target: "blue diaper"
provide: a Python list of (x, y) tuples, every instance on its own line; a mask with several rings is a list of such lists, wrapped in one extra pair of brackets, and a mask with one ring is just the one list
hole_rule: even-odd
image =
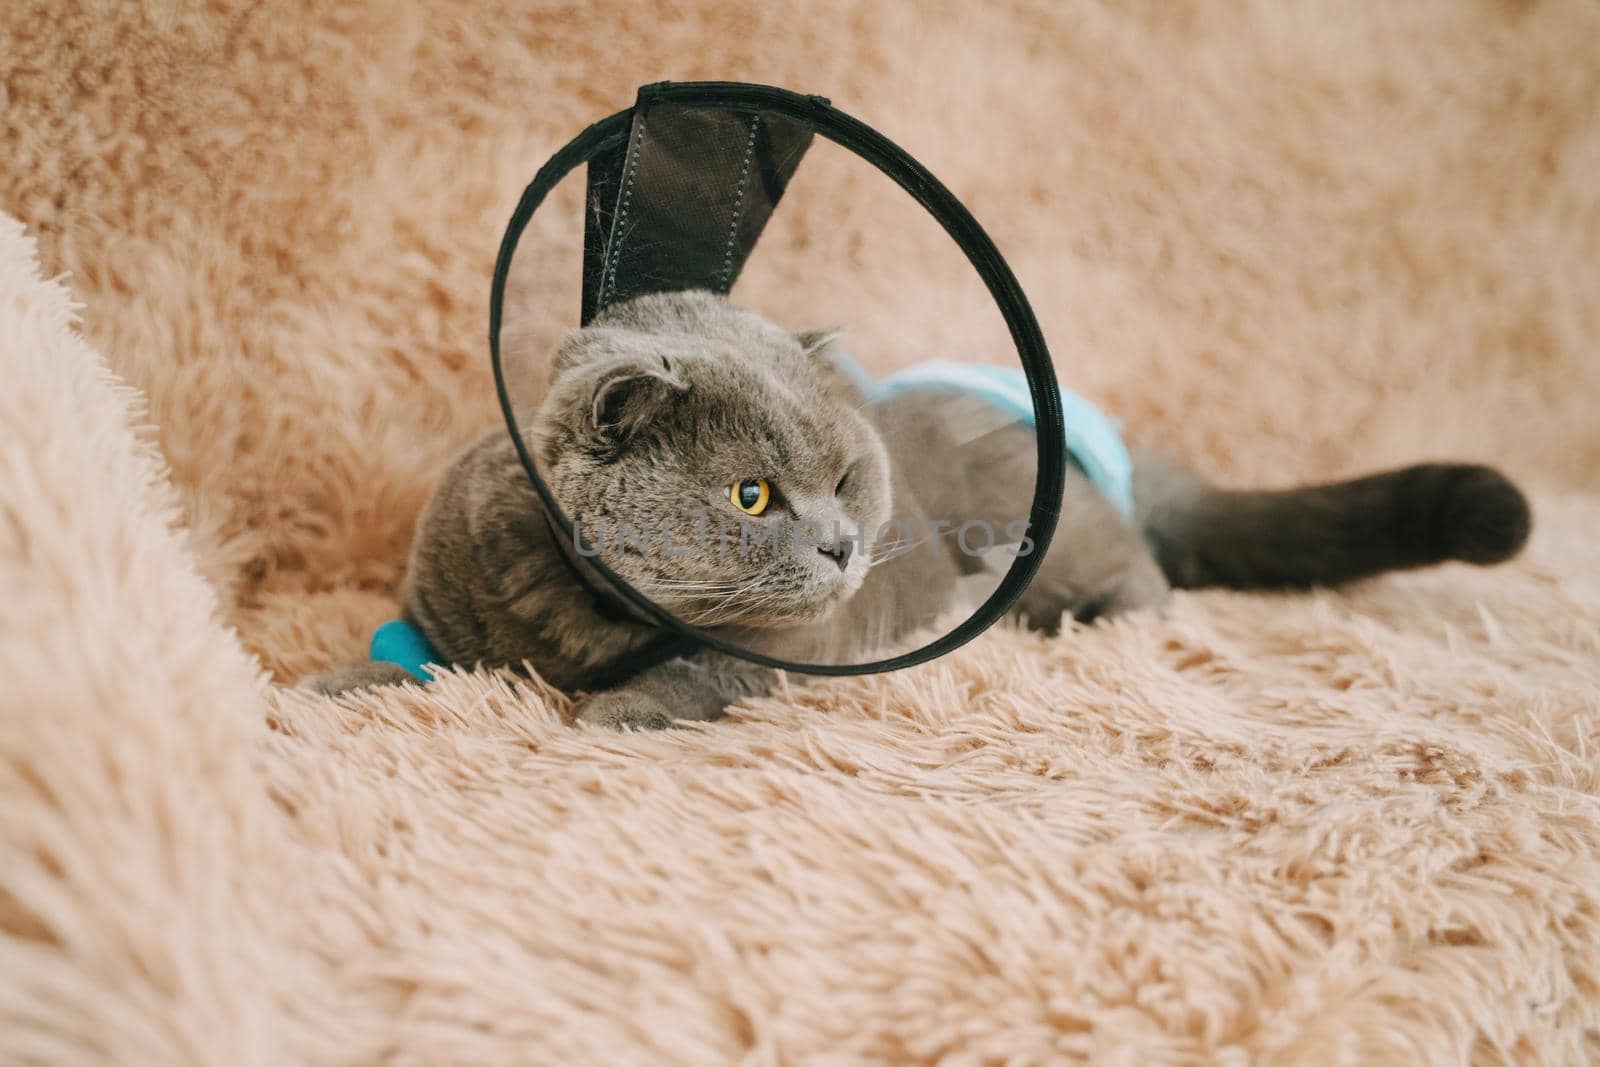
[[(880, 401), (912, 389), (959, 390), (979, 397), (1030, 427), (1036, 426), (1036, 416), (1026, 378), (1021, 368), (933, 361), (915, 365), (877, 382), (849, 357), (830, 349), (829, 355), (873, 401)], [(1094, 486), (1129, 520), (1134, 514), (1131, 457), (1121, 438), (1119, 424), (1083, 398), (1067, 390), (1060, 390), (1067, 451)]]

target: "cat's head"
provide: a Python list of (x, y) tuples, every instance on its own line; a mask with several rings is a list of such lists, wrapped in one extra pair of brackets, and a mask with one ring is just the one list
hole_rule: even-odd
[(870, 568), (873, 534), (890, 516), (888, 456), (877, 433), (860, 411), (864, 401), (833, 368), (825, 353), (830, 334), (792, 334), (714, 294), (692, 292), (646, 296), (616, 306), (565, 339), (557, 351), (551, 390), (535, 419), (534, 443), (547, 483), (591, 550), (654, 602), (693, 624), (779, 627), (821, 619), (859, 589)]

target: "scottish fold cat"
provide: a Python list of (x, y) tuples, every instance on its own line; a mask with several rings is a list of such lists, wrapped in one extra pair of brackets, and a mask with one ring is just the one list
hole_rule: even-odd
[[(615, 307), (566, 338), (555, 353), (550, 392), (528, 422), (530, 441), (555, 497), (592, 540), (579, 546), (555, 534), (503, 428), (489, 432), (450, 465), (420, 519), (402, 595), (402, 612), (444, 662), (532, 668), (555, 686), (576, 691), (658, 639), (661, 632), (605, 592), (584, 553), (598, 549), (609, 565), (658, 604), (697, 625), (759, 637), (763, 649), (811, 661), (859, 661), (896, 645), (953, 609), (964, 589), (990, 587), (1010, 556), (960, 551), (950, 536), (860, 536), (866, 531), (927, 529), (929, 519), (984, 521), (1014, 553), (1026, 547), (1016, 511), (1032, 495), (1037, 448), (1028, 427), (996, 420), (982, 399), (946, 389), (907, 389), (873, 400), (834, 357), (837, 343), (829, 333), (792, 334), (718, 295), (690, 292), (645, 296)], [(1305, 588), (1455, 560), (1484, 565), (1511, 558), (1529, 536), (1530, 512), (1523, 494), (1498, 471), (1475, 465), (1423, 464), (1332, 484), (1266, 492), (1223, 490), (1174, 462), (1137, 450), (1133, 453), (1131, 514), (1071, 465), (1059, 525), (1036, 578), (1013, 610), (1041, 629), (1162, 605), (1172, 587)], [(712, 651), (659, 663), (585, 700), (579, 718), (612, 727), (661, 728), (676, 719), (715, 719), (731, 701), (769, 689), (774, 672)], [(301, 684), (324, 693), (411, 680), (412, 674), (392, 663), (368, 662), (315, 675)], [(749, 536), (802, 523), (811, 536)]]

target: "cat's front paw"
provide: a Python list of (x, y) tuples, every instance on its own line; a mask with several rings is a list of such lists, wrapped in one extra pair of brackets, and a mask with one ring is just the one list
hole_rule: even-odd
[(415, 684), (417, 680), (403, 668), (391, 663), (368, 661), (327, 670), (304, 678), (298, 682), (295, 688), (327, 696), (336, 696), (349, 692), (379, 687)]
[(645, 731), (662, 730), (672, 725), (673, 716), (662, 702), (644, 693), (624, 689), (599, 693), (589, 699), (578, 712), (578, 719), (584, 722), (619, 730), (627, 729)]

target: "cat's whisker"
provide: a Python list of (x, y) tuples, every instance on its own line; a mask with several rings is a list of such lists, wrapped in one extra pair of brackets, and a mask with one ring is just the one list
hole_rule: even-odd
[(934, 531), (932, 536), (923, 536), (907, 543), (904, 539), (894, 542), (880, 542), (872, 547), (874, 554), (869, 561), (869, 567), (875, 567), (892, 559), (930, 543), (934, 537), (940, 540), (958, 534), (958, 528), (952, 525), (948, 528)]
[(871, 557), (880, 558), (886, 555), (898, 553), (901, 549), (911, 544), (907, 539), (901, 538), (894, 541), (881, 541), (874, 543), (870, 551)]
[(638, 585), (643, 590), (669, 591), (732, 592), (740, 588), (737, 584), (722, 582), (668, 581), (652, 581)]
[[(766, 575), (759, 575), (745, 582), (737, 584), (730, 588), (716, 591), (719, 595), (715, 596), (710, 603), (684, 616), (685, 620), (696, 626), (707, 626), (734, 620), (775, 599), (780, 594), (769, 589), (770, 583)], [(746, 594), (759, 590), (764, 594), (753, 599), (745, 599)]]
[(928, 543), (928, 538), (920, 538), (914, 541), (906, 542), (899, 542), (885, 549), (879, 554), (869, 559), (869, 569), (876, 567), (908, 553)]

